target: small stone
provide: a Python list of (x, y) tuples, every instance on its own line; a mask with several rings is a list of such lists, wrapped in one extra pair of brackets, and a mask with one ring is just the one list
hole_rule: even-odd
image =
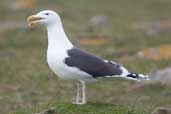
[(160, 108), (156, 108), (152, 113), (153, 114), (171, 114), (171, 108), (159, 107)]
[(56, 109), (53, 107), (49, 108), (49, 109), (45, 111), (40, 113), (35, 113), (38, 114), (55, 114), (56, 113)]

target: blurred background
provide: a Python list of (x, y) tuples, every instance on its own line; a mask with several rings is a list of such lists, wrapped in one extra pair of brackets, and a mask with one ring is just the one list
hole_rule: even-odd
[(171, 0), (89, 0), (1, 0), (0, 3), (0, 113), (3, 114), (15, 112), (22, 109), (32, 108), (38, 105), (45, 104), (49, 104), (53, 102), (65, 102), (70, 103), (72, 98), (75, 96), (75, 82), (61, 80), (50, 71), (46, 62), (47, 35), (45, 27), (40, 26), (33, 28), (28, 28), (26, 21), (27, 17), (40, 11), (46, 9), (55, 10), (61, 16), (65, 31), (68, 35), (71, 41), (78, 47), (96, 54), (107, 59), (116, 61), (125, 65), (125, 67), (129, 69), (129, 71), (149, 74), (152, 81), (139, 83), (123, 80), (117, 80), (88, 84), (88, 93), (89, 101), (94, 103), (98, 102), (110, 104), (119, 104), (129, 106), (137, 111), (144, 112), (141, 114), (148, 114), (158, 107), (167, 107), (171, 106), (171, 52)]

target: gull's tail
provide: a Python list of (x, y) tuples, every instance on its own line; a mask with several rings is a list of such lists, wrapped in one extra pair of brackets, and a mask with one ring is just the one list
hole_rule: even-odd
[(126, 78), (129, 79), (137, 81), (148, 80), (149, 80), (149, 76), (147, 75), (139, 74), (135, 73), (131, 73), (127, 75)]
[(146, 80), (150, 80), (148, 75), (140, 74), (136, 73), (132, 73), (128, 72), (128, 70), (122, 66), (121, 68), (123, 72), (122, 71), (121, 77), (131, 80), (139, 81)]

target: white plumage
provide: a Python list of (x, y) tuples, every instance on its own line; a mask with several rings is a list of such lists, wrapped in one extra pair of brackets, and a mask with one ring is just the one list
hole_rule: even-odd
[[(35, 15), (29, 17), (28, 20), (29, 25), (31, 26), (35, 25), (39, 23), (44, 25), (47, 27), (48, 35), (48, 42), (47, 57), (47, 61), (49, 66), (51, 70), (61, 78), (63, 79), (70, 80), (78, 80), (77, 87), (77, 95), (76, 99), (75, 104), (86, 104), (86, 87), (85, 83), (88, 81), (92, 81), (100, 79), (109, 78), (119, 77), (138, 81), (143, 79), (147, 80), (148, 78), (149, 77), (141, 74), (132, 73), (128, 72), (126, 68), (125, 68), (121, 65), (111, 61), (105, 60), (101, 58), (87, 52), (86, 52), (74, 47), (72, 43), (69, 40), (64, 31), (61, 20), (58, 14), (53, 11), (49, 10), (44, 10), (46, 11), (42, 11)], [(81, 86), (82, 84), (82, 98), (81, 100), (80, 94)]]

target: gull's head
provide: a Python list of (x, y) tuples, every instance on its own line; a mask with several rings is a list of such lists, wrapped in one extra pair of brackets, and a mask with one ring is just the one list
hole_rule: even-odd
[(45, 10), (43, 11), (42, 11), (34, 15), (28, 17), (27, 20), (29, 26), (33, 26), (38, 24), (42, 24), (48, 26), (52, 24), (56, 24), (61, 23), (61, 21), (59, 15), (55, 12), (51, 10)]

